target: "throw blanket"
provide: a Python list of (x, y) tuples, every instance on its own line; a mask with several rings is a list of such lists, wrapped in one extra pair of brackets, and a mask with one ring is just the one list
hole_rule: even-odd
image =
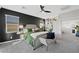
[(25, 34), (25, 39), (27, 43), (31, 45), (33, 47), (34, 47), (33, 43), (33, 39), (31, 35), (31, 32), (28, 32), (26, 37), (26, 35)]

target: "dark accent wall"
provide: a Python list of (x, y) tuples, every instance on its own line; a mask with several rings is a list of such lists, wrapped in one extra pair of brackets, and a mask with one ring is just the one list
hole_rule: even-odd
[[(5, 14), (17, 16), (19, 17), (19, 24), (24, 24), (22, 25), (31, 24), (35, 24), (39, 27), (40, 20), (42, 20), (42, 18), (35, 17), (30, 15), (28, 15), (14, 11), (3, 8), (1, 8), (0, 11), (0, 42), (2, 42), (12, 40), (20, 38), (18, 37), (20, 36), (15, 33), (6, 33), (5, 28)], [(14, 39), (10, 39), (11, 35), (13, 38)]]
[(6, 40), (5, 37), (6, 36), (5, 33), (5, 20), (4, 16), (2, 12), (4, 11), (0, 9), (0, 42), (2, 42)]
[(20, 18), (19, 20), (20, 24), (25, 24), (23, 25), (28, 24), (36, 24), (39, 28), (39, 21), (43, 19), (41, 18), (39, 18), (34, 16), (28, 15), (14, 11), (13, 11), (6, 9), (2, 8), (3, 14), (7, 14), (17, 16), (21, 17)]

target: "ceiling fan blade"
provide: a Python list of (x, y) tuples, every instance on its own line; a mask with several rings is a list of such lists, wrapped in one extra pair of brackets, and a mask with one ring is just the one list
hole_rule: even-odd
[(44, 6), (40, 5), (41, 11), (44, 11)]
[(51, 11), (45, 11), (43, 12), (51, 13)]
[(44, 6), (42, 5), (39, 6), (42, 8), (44, 8)]
[(42, 12), (43, 11), (47, 13), (51, 13), (51, 11), (47, 11), (43, 8), (46, 6), (40, 5), (41, 11)]

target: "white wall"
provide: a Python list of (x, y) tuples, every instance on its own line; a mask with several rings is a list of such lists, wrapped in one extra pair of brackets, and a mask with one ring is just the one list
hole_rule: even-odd
[(72, 33), (72, 30), (76, 23), (76, 21), (64, 21), (66, 22), (62, 22), (62, 31)]
[(79, 22), (79, 9), (76, 10), (75, 10), (65, 13), (61, 14), (60, 17), (62, 21), (62, 31), (67, 31), (72, 32), (73, 27)]
[(53, 31), (55, 32), (56, 36), (56, 38), (61, 39), (62, 38), (61, 27), (61, 19), (59, 17), (56, 22), (55, 20), (53, 23)]

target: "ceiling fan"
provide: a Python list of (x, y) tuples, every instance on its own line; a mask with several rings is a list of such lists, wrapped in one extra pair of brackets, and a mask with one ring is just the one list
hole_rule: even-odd
[(43, 11), (47, 13), (51, 13), (51, 11), (48, 11), (43, 8), (46, 6), (40, 5), (41, 11), (42, 12)]

